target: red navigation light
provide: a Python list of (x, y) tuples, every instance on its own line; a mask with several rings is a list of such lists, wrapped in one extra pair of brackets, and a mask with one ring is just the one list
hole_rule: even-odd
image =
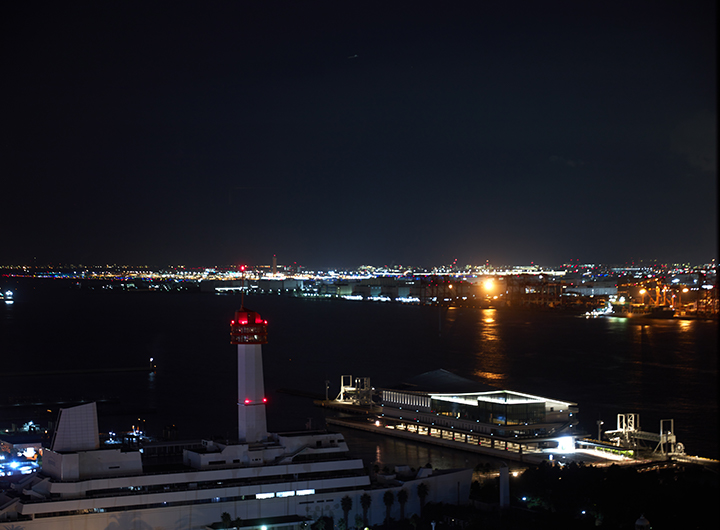
[(244, 403), (246, 404), (246, 405), (251, 403), (251, 400), (249, 399), (245, 399)]
[(257, 312), (243, 308), (235, 312), (235, 317), (231, 325), (231, 344), (267, 344), (267, 321), (262, 319)]
[(267, 398), (263, 397), (262, 400), (263, 403), (267, 403)]
[(246, 266), (245, 265), (241, 265), (240, 268), (240, 270), (244, 272), (246, 268)]

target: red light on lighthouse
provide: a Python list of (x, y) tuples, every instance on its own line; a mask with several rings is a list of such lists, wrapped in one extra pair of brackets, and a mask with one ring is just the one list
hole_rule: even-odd
[(256, 312), (242, 308), (236, 312), (235, 318), (231, 323), (231, 344), (267, 344), (267, 321), (261, 319), (260, 315)]

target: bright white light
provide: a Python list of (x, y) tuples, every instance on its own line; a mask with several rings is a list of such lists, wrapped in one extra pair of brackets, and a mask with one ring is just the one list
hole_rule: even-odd
[(275, 497), (275, 493), (273, 492), (271, 493), (260, 493), (256, 494), (256, 499), (264, 499), (273, 498)]
[(315, 490), (313, 489), (307, 489), (303, 490), (297, 490), (296, 495), (300, 496), (307, 495), (315, 494)]
[(404, 303), (415, 303), (420, 302), (420, 299), (417, 297), (399, 297), (395, 300)]
[(295, 496), (296, 492), (294, 491), (283, 491), (281, 492), (277, 492), (276, 496), (281, 498), (284, 497), (288, 497)]
[(566, 436), (558, 439), (558, 446), (557, 451), (563, 453), (575, 453), (575, 447), (574, 438), (570, 436)]

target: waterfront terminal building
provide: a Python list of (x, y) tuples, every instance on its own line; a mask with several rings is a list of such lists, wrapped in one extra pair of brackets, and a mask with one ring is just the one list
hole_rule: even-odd
[(463, 449), (473, 446), (480, 452), (519, 459), (535, 454), (539, 456), (548, 452), (570, 452), (577, 438), (578, 410), (576, 403), (497, 388), (461, 377), (444, 370), (436, 370), (413, 378), (394, 387), (380, 390), (380, 413), (376, 423), (378, 427), (426, 437), (464, 445)]

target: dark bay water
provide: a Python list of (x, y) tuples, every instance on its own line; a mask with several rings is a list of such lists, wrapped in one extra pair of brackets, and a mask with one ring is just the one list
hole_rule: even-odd
[[(438, 308), (257, 296), (246, 298), (245, 305), (258, 311), (269, 323), (269, 344), (264, 347), (265, 384), (269, 400), (268, 424), (270, 431), (303, 430), (308, 422), (321, 427), (323, 416), (310, 400), (278, 391), (291, 389), (322, 394), (329, 379), (331, 398), (338, 393), (340, 375), (369, 376), (376, 387), (391, 385), (410, 376), (440, 368), (476, 378), (491, 385), (579, 403), (581, 422), (589, 433), (597, 433), (596, 419), (604, 420), (606, 428), (614, 428), (617, 413), (639, 412), (643, 430), (658, 432), (660, 419), (674, 418), (676, 433), (690, 454), (718, 457), (717, 348), (717, 322), (631, 319), (585, 319), (565, 315), (458, 308)], [(17, 402), (47, 403), (83, 399), (105, 399), (99, 404), (101, 430), (126, 430), (141, 417), (148, 432), (160, 434), (164, 426), (174, 424), (181, 439), (215, 434), (232, 437), (236, 429), (236, 355), (229, 341), (229, 323), (240, 304), (240, 297), (193, 293), (145, 293), (78, 291), (26, 281), (15, 286), (17, 303), (0, 310), (0, 422), (18, 421), (22, 416), (52, 407), (7, 406)], [(414, 458), (421, 466), (426, 458), (461, 465), (467, 456), (413, 449), (399, 442), (382, 442), (395, 458)], [(148, 365), (150, 356), (156, 360), (157, 375), (139, 372), (37, 375), (48, 371), (128, 368)], [(372, 451), (374, 442), (348, 432), (365, 451)], [(8, 375), (32, 372), (36, 375)]]

